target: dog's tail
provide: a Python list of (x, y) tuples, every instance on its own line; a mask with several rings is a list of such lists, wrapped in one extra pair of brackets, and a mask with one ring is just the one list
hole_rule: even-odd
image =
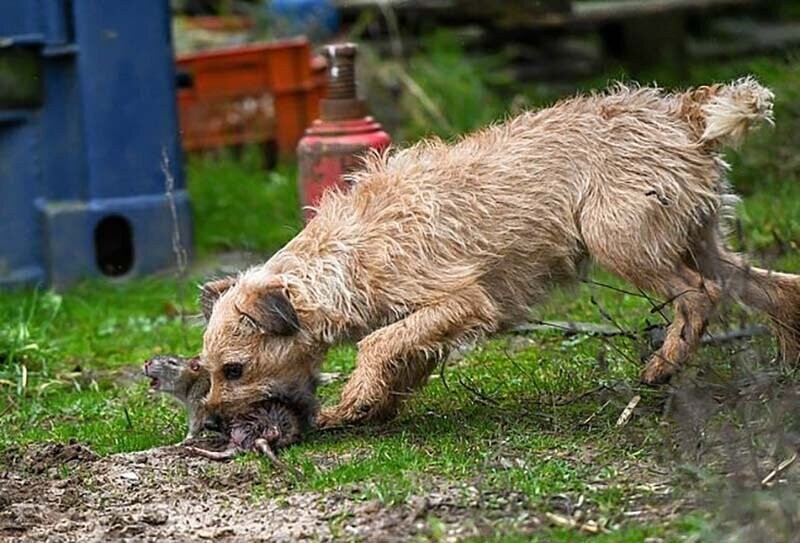
[(714, 146), (725, 145), (736, 146), (741, 142), (750, 129), (763, 122), (773, 123), (773, 104), (774, 94), (751, 77), (745, 77), (728, 84), (699, 87), (682, 95), (682, 112), (697, 135), (700, 143)]

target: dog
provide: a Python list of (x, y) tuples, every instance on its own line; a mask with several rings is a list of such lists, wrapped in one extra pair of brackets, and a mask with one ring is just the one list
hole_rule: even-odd
[(403, 400), (424, 383), (440, 359), (454, 346), (505, 330), (526, 318), (554, 287), (573, 283), (591, 261), (633, 284), (671, 301), (675, 315), (660, 349), (650, 358), (641, 376), (645, 384), (663, 383), (678, 371), (696, 350), (711, 314), (725, 294), (768, 315), (774, 323), (782, 358), (796, 364), (800, 355), (800, 276), (753, 268), (725, 245), (725, 219), (736, 199), (725, 179), (728, 167), (721, 154), (722, 146), (738, 144), (752, 127), (772, 120), (773, 93), (751, 78), (678, 92), (618, 85), (603, 93), (571, 98), (537, 112), (528, 112), (450, 143), (432, 139), (395, 152), (367, 155), (362, 168), (349, 176), (350, 192), (328, 191), (305, 229), (264, 264), (202, 286), (200, 302), (208, 322), (201, 359), (212, 378), (206, 409), (238, 413), (269, 397), (306, 416), (315, 409), (316, 375), (328, 347), (341, 341), (358, 341), (357, 366), (343, 389), (339, 403), (318, 413), (317, 424), (322, 427), (391, 418)]

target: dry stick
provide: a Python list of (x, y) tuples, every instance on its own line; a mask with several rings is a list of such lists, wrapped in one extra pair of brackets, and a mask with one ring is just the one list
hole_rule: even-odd
[[(631, 337), (632, 333), (627, 331), (619, 325), (607, 311), (598, 303), (593, 294), (590, 298), (591, 303), (597, 307), (602, 316), (611, 322), (614, 326), (618, 328), (622, 336)], [(601, 338), (605, 343), (611, 347), (628, 361), (637, 366), (637, 361), (630, 357), (627, 353), (617, 346), (607, 338)]]
[(596, 299), (593, 293), (590, 297), (590, 303), (596, 307), (600, 313), (602, 317), (612, 324), (614, 326), (623, 334), (620, 335), (631, 335), (631, 333), (626, 331)]
[(662, 318), (667, 326), (671, 325), (671, 321), (668, 317), (663, 311), (663, 305), (660, 309), (659, 306), (662, 302), (660, 300), (657, 305), (655, 300), (646, 293), (643, 289), (639, 288), (639, 291), (648, 302), (651, 307), (650, 313), (652, 314), (655, 312), (659, 314)]
[(588, 279), (584, 279), (580, 282), (593, 286), (597, 286), (609, 289), (616, 292), (646, 299), (650, 298), (640, 290), (640, 292), (635, 292), (624, 289), (605, 283), (600, 282), (595, 280)]
[(660, 313), (664, 308), (671, 304), (676, 300), (681, 297), (689, 293), (698, 291), (698, 289), (691, 288), (682, 291), (664, 301), (651, 309), (650, 313), (652, 314), (658, 312)]
[[(504, 345), (503, 351), (505, 358), (521, 373), (528, 373), (530, 376), (530, 371), (525, 371), (516, 361), (512, 354), (508, 352), (508, 345)], [(528, 409), (522, 408), (526, 415), (530, 415), (537, 416), (551, 420), (553, 419), (553, 416), (541, 412), (531, 413)], [(529, 382), (535, 390), (537, 396), (543, 396), (547, 393), (542, 390), (534, 380), (529, 381)]]
[(733, 341), (741, 339), (745, 339), (769, 333), (769, 327), (761, 325), (754, 325), (711, 336), (710, 334), (705, 334), (700, 342), (705, 345), (711, 345), (718, 346)]
[(545, 321), (536, 319), (516, 326), (509, 331), (512, 333), (517, 333), (521, 334), (530, 332), (543, 331), (554, 329), (563, 331), (565, 335), (580, 334), (595, 336), (611, 337), (622, 336), (634, 338), (635, 334), (624, 331), (621, 332), (618, 328), (596, 323), (582, 322), (558, 321)]
[(638, 404), (641, 399), (640, 395), (637, 394), (631, 399), (625, 408), (620, 415), (616, 423), (616, 427), (621, 427), (627, 424), (633, 413), (635, 408)]
[(457, 375), (456, 377), (459, 384), (468, 391), (472, 393), (479, 402), (492, 407), (496, 407), (499, 403), (497, 401), (487, 396), (481, 391), (476, 387), (466, 384), (460, 375)]
[[(636, 338), (638, 334), (626, 331), (620, 331), (615, 327), (595, 323), (583, 322), (549, 321), (533, 320), (528, 323), (521, 324), (511, 329), (510, 333), (517, 333), (521, 334), (555, 329), (563, 331), (565, 335), (580, 334), (601, 338), (621, 337)], [(769, 327), (761, 325), (753, 325), (719, 334), (712, 335), (705, 333), (701, 341), (703, 345), (719, 345), (740, 339), (745, 339), (769, 333)]]
[(601, 385), (599, 386), (583, 392), (571, 398), (551, 403), (555, 407), (561, 407), (569, 405), (587, 397), (606, 390), (613, 390), (615, 386), (622, 381), (618, 381), (614, 386)]
[(607, 400), (603, 405), (583, 421), (582, 420), (581, 425), (585, 426), (587, 425), (600, 413), (611, 403), (611, 400)]
[(795, 452), (792, 456), (784, 460), (773, 470), (765, 477), (762, 479), (761, 484), (763, 486), (767, 486), (779, 475), (795, 462), (798, 457), (798, 452)]
[(173, 229), (172, 234), (172, 249), (177, 261), (178, 271), (178, 309), (182, 325), (186, 325), (183, 303), (185, 296), (185, 289), (188, 255), (182, 244), (177, 209), (174, 196), (175, 186), (175, 181), (170, 168), (170, 163), (166, 148), (162, 146), (162, 154), (161, 169), (165, 178), (165, 192), (171, 216)]

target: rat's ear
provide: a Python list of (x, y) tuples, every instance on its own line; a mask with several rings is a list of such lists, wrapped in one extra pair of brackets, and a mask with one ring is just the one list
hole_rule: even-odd
[(210, 318), (214, 305), (218, 298), (230, 288), (236, 284), (237, 276), (230, 276), (225, 278), (212, 281), (206, 283), (201, 287), (200, 300), (201, 310), (207, 322)]
[(247, 293), (243, 301), (237, 304), (237, 308), (243, 316), (262, 333), (280, 336), (292, 336), (300, 329), (299, 319), (285, 289), (281, 287), (269, 286), (254, 289)]

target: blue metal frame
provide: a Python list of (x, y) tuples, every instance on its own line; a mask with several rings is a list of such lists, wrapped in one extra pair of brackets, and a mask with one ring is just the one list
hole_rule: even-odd
[(44, 101), (40, 108), (0, 110), (0, 285), (43, 282), (62, 287), (82, 277), (101, 275), (95, 259), (94, 230), (103, 218), (114, 215), (126, 218), (133, 232), (134, 263), (128, 275), (146, 274), (175, 265), (172, 243), (173, 222), (165, 191), (165, 179), (161, 169), (162, 153), (166, 153), (173, 170), (178, 221), (184, 243), (191, 248), (190, 208), (182, 174), (176, 109), (174, 64), (171, 43), (169, 2), (165, 0), (130, 1), (121, 0), (0, 0), (0, 47), (35, 47), (43, 64)]

